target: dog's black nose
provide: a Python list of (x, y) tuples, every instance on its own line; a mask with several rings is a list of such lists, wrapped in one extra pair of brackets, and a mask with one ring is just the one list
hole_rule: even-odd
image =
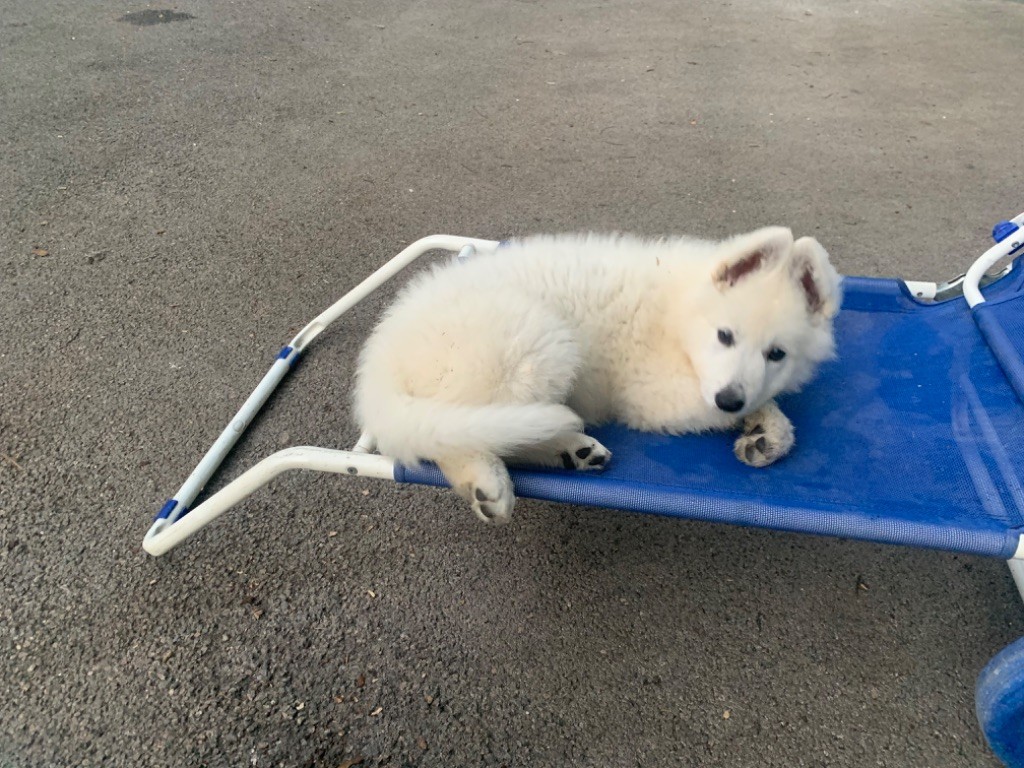
[(735, 387), (730, 386), (723, 389), (718, 392), (715, 397), (715, 403), (718, 408), (726, 412), (733, 413), (740, 411), (744, 407), (745, 402), (742, 396)]

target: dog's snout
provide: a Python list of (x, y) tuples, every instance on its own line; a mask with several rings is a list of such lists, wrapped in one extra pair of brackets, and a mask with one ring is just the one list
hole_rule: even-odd
[(715, 403), (717, 407), (723, 411), (730, 413), (734, 413), (739, 411), (744, 407), (745, 403), (744, 399), (740, 391), (736, 387), (730, 386), (719, 391), (715, 396)]

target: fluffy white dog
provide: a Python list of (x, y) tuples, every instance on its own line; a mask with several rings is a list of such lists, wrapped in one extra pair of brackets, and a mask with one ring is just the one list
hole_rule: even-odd
[(431, 459), (482, 520), (507, 523), (515, 500), (505, 460), (586, 470), (603, 469), (611, 453), (582, 431), (583, 425), (617, 420), (640, 430), (680, 433), (743, 427), (734, 447), (737, 459), (752, 466), (763, 467), (785, 455), (794, 445), (793, 427), (772, 399), (780, 393), (794, 391), (811, 378), (817, 364), (835, 354), (832, 322), (840, 303), (840, 279), (821, 244), (809, 237), (794, 241), (791, 230), (773, 226), (717, 243), (687, 238), (644, 240), (628, 236), (541, 236), (515, 241), (493, 252), (436, 268), (412, 281), (386, 313), (361, 353), (355, 392), (356, 417), (362, 428), (375, 438), (382, 453), (408, 463)]

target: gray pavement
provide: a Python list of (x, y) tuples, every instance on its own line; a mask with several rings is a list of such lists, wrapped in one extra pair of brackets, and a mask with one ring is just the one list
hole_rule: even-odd
[[(523, 501), (509, 527), (485, 528), (445, 492), (315, 476), (287, 475), (166, 558), (149, 559), (139, 547), (153, 511), (174, 491), (294, 330), (406, 243), (435, 231), (486, 236), (587, 228), (722, 235), (776, 222), (819, 237), (846, 273), (949, 278), (985, 247), (991, 223), (1024, 208), (1017, 109), (1024, 5), (1012, 2), (585, 2), (357, 2), (184, 0), (175, 4), (5, 1), (0, 14), (0, 757), (2, 766), (344, 766), (366, 766), (995, 766), (973, 719), (974, 676), (995, 652), (1024, 633), (1024, 613), (1002, 562)], [(322, 338), (242, 444), (225, 477), (285, 444), (348, 446), (355, 436), (347, 408), (354, 357), (387, 294), (381, 294)]]

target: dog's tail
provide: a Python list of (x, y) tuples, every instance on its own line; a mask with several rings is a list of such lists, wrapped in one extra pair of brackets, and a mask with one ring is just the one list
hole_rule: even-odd
[(374, 436), (382, 453), (409, 464), (422, 460), (433, 460), (462, 453), (485, 452), (504, 457), (512, 455), (519, 448), (550, 439), (561, 433), (582, 430), (583, 420), (567, 406), (553, 403), (463, 405), (393, 393), (386, 396), (379, 392), (357, 401), (357, 416), (364, 429)]

